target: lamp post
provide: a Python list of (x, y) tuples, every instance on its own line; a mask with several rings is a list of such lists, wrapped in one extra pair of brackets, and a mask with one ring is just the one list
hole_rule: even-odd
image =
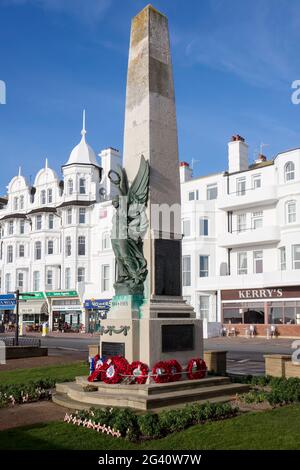
[(20, 292), (18, 288), (15, 292), (16, 298), (16, 321), (15, 338), (15, 345), (18, 346), (19, 344), (19, 300)]

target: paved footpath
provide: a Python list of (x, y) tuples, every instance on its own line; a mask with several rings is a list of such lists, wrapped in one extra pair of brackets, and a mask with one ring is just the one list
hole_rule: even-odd
[(42, 401), (14, 406), (6, 408), (0, 409), (0, 431), (21, 426), (24, 426), (53, 421), (60, 421), (63, 419), (67, 409), (59, 406), (49, 401)]
[(205, 350), (223, 350), (227, 351), (227, 371), (230, 373), (240, 375), (248, 374), (255, 375), (264, 375), (265, 371), (265, 365), (264, 354), (292, 354), (293, 350), (292, 345), (294, 340), (287, 338), (265, 339), (267, 338), (223, 337), (218, 338), (212, 338), (204, 340), (204, 346)]

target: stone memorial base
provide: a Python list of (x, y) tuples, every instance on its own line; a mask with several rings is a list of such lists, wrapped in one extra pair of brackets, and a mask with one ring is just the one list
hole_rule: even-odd
[(187, 364), (192, 357), (203, 357), (203, 344), (202, 321), (195, 318), (195, 313), (192, 307), (185, 302), (181, 297), (156, 296), (145, 304), (141, 296), (122, 295), (113, 297), (112, 304), (107, 320), (101, 320), (100, 341), (100, 356), (104, 357), (116, 355), (124, 356), (130, 362), (137, 360), (142, 361), (152, 368), (157, 361), (175, 359), (183, 365)]
[[(86, 409), (92, 407), (105, 407), (109, 406), (118, 407), (127, 407), (139, 410), (152, 410), (158, 411), (164, 408), (177, 407), (185, 403), (212, 401), (215, 402), (222, 402), (234, 400), (236, 393), (244, 393), (249, 391), (249, 385), (231, 383), (229, 377), (217, 377), (205, 378), (197, 380), (184, 380), (176, 382), (163, 384), (128, 385), (124, 384), (106, 384), (102, 382), (95, 382), (92, 384), (88, 382), (86, 377), (77, 377), (75, 382), (60, 383), (56, 384), (56, 391), (53, 397), (53, 402), (70, 409)], [(94, 391), (85, 391), (85, 387), (93, 385), (95, 389)]]

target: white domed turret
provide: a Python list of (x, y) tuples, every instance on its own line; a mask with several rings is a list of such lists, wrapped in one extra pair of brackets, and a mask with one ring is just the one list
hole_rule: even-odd
[(81, 133), (82, 137), (80, 143), (74, 147), (66, 164), (66, 165), (77, 164), (90, 164), (98, 166), (96, 155), (94, 151), (87, 143), (85, 137), (86, 133), (85, 124), (85, 111), (83, 111), (83, 127)]

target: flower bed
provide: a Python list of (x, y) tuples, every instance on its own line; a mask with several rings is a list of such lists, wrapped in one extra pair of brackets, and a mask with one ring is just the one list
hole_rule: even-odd
[(44, 380), (39, 380), (30, 382), (27, 384), (12, 385), (0, 386), (0, 408), (11, 405), (20, 404), (41, 400), (50, 399), (52, 395), (51, 389), (55, 386), (55, 381), (51, 379), (46, 379)]
[(77, 411), (74, 413), (66, 413), (64, 421), (73, 425), (86, 427), (118, 438), (123, 437), (129, 440), (152, 439), (165, 436), (171, 433), (181, 431), (193, 425), (201, 423), (229, 418), (235, 416), (238, 412), (238, 408), (228, 403), (207, 403), (203, 404), (195, 404), (187, 405), (183, 408), (176, 409), (162, 412), (158, 414), (149, 412), (143, 415), (138, 415), (133, 411), (129, 409), (110, 408), (102, 409), (92, 409), (88, 411)]

